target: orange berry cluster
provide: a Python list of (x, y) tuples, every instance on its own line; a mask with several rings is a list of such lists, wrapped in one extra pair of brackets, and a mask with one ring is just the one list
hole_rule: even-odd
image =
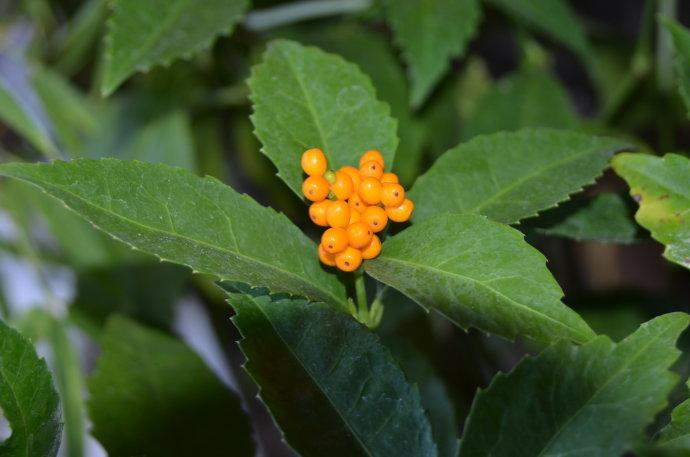
[(358, 169), (351, 166), (345, 166), (336, 171), (329, 170), (327, 158), (321, 149), (313, 148), (304, 152), (301, 159), (301, 167), (308, 176), (303, 182), (302, 191), (306, 198), (313, 202), (309, 209), (310, 218), (317, 225), (329, 228), (323, 233), (318, 249), (319, 258), (324, 265), (335, 266), (341, 270), (349, 272), (356, 270), (364, 260), (376, 258), (381, 250), (381, 241), (376, 234), (385, 229), (389, 220), (396, 222), (404, 222), (409, 220), (414, 208), (413, 202), (405, 197), (405, 192), (394, 173), (384, 173), (384, 158), (378, 150), (368, 150), (361, 156)]

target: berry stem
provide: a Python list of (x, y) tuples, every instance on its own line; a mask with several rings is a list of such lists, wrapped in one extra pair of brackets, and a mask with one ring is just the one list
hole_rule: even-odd
[(367, 297), (366, 292), (364, 276), (363, 270), (359, 269), (354, 274), (354, 278), (356, 298), (358, 309), (359, 316), (363, 318), (368, 315)]

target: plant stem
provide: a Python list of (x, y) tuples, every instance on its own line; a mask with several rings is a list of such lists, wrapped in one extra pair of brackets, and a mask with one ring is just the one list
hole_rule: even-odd
[[(665, 93), (670, 91), (673, 86), (673, 70), (672, 66), (673, 52), (673, 47), (672, 38), (669, 32), (663, 27), (657, 25), (657, 82), (659, 90)], [(675, 19), (677, 10), (677, 0), (658, 0), (657, 7), (658, 16), (662, 16), (671, 19)]]
[(364, 275), (362, 271), (358, 270), (355, 274), (355, 290), (357, 303), (359, 314), (361, 318), (368, 316), (368, 311), (366, 291), (364, 279)]
[(371, 6), (373, 0), (315, 0), (313, 1), (300, 1), (288, 4), (251, 12), (246, 17), (244, 24), (247, 29), (254, 31), (263, 31), (280, 26), (315, 18), (340, 14), (345, 13), (351, 13), (365, 10)]

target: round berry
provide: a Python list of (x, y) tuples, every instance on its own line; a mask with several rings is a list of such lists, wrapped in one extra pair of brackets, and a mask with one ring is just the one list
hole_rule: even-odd
[(362, 201), (362, 200), (358, 193), (353, 193), (348, 200), (348, 205), (349, 203), (350, 208), (356, 212), (363, 212), (367, 205)]
[(321, 176), (326, 172), (328, 164), (327, 158), (321, 149), (317, 148), (312, 148), (307, 150), (302, 154), (301, 163), (302, 168), (307, 175), (312, 176)]
[(376, 161), (368, 161), (363, 164), (360, 168), (360, 175), (364, 178), (369, 177), (373, 177), (377, 179), (381, 178), (384, 172), (383, 169), (383, 165)]
[(361, 214), (359, 211), (353, 210), (351, 207), (350, 214), (350, 218), (348, 226), (349, 225), (358, 222), (361, 220)]
[(360, 251), (352, 247), (347, 247), (346, 249), (335, 256), (335, 261), (338, 268), (343, 271), (350, 272), (354, 271), (360, 266), (362, 261), (362, 257)]
[(314, 175), (306, 178), (302, 186), (302, 192), (308, 200), (316, 202), (324, 200), (329, 195), (329, 184), (323, 177)]
[(377, 235), (373, 234), (370, 241), (368, 245), (361, 250), (361, 254), (362, 258), (367, 260), (375, 258), (381, 251), (381, 241)]
[(382, 184), (381, 201), (382, 204), (387, 207), (396, 207), (400, 205), (404, 201), (405, 197), (405, 192), (403, 188), (400, 184), (386, 183)]
[(381, 202), (381, 198), (382, 186), (379, 180), (375, 178), (371, 177), (367, 177), (362, 180), (359, 187), (358, 193), (360, 197), (363, 202), (369, 205), (375, 205)]
[(353, 185), (353, 191), (356, 192), (362, 179), (358, 169), (354, 167), (350, 166), (345, 166), (339, 170), (345, 173), (351, 178)]
[(348, 198), (353, 192), (354, 188), (352, 180), (349, 175), (349, 174), (340, 170), (335, 172), (335, 181), (331, 185), (331, 192), (340, 200), (344, 200)]
[(350, 209), (348, 203), (342, 200), (334, 201), (328, 206), (326, 213), (326, 217), (328, 225), (332, 227), (343, 228), (347, 227), (350, 219)]
[(343, 251), (348, 246), (349, 242), (347, 232), (341, 228), (329, 228), (322, 234), (321, 243), (325, 251), (331, 254), (335, 254)]
[(328, 226), (326, 214), (328, 208), (333, 202), (327, 199), (322, 201), (312, 203), (309, 208), (309, 214), (310, 218), (316, 225), (323, 226)]
[(370, 241), (373, 234), (369, 226), (364, 222), (357, 222), (348, 226), (346, 230), (348, 234), (349, 245), (355, 248), (360, 249), (368, 245)]
[(336, 266), (334, 254), (327, 252), (322, 244), (318, 244), (318, 253), (320, 261), (324, 264), (328, 266)]
[(387, 183), (392, 183), (396, 184), (400, 182), (396, 174), (392, 173), (385, 173), (381, 176), (380, 181), (382, 184)]
[(410, 199), (405, 199), (399, 206), (395, 207), (389, 207), (386, 209), (386, 213), (390, 219), (395, 222), (404, 222), (410, 219), (412, 213), (414, 209), (414, 204)]
[(362, 221), (366, 223), (371, 229), (375, 233), (382, 231), (386, 226), (388, 221), (388, 217), (385, 210), (377, 206), (370, 206), (363, 212), (362, 217)]
[(367, 150), (361, 157), (359, 163), (360, 168), (364, 163), (371, 161), (375, 161), (379, 163), (382, 167), (385, 165), (383, 156), (380, 151), (376, 150)]

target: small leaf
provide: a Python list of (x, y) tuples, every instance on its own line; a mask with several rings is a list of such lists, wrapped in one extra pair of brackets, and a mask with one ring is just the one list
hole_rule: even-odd
[(473, 214), (443, 214), (414, 225), (386, 241), (381, 256), (366, 263), (366, 271), (380, 281), (400, 290), (426, 309), (435, 309), (462, 328), (472, 327), (510, 339), (523, 336), (538, 342), (549, 343), (561, 337), (584, 343), (595, 335), (580, 317), (560, 301), (564, 294), (546, 267), (544, 256), (526, 243), (521, 233), (512, 228)]
[(690, 31), (675, 21), (661, 17), (661, 23), (667, 30), (671, 34), (676, 52), (676, 70), (678, 81), (679, 91), (684, 102), (690, 117)]
[(671, 414), (671, 421), (660, 433), (658, 438), (654, 444), (655, 449), (663, 451), (664, 455), (670, 456), (671, 455), (686, 456), (690, 454), (690, 398), (674, 408)]
[(480, 22), (481, 10), (479, 0), (409, 0), (403, 1), (385, 0), (385, 13), (393, 30), (395, 42), (402, 50), (402, 54), (408, 65), (409, 78), (411, 82), (411, 103), (415, 108), (421, 105), (438, 82), (449, 69), (449, 59), (462, 56), (469, 40), (473, 37)]
[(415, 202), (415, 220), (421, 220), (442, 212), (456, 212), (479, 213), (497, 221), (512, 224), (555, 205), (594, 181), (607, 165), (610, 157), (615, 152), (631, 148), (625, 142), (610, 138), (593, 136), (572, 132), (543, 128), (539, 129), (526, 129), (510, 133), (503, 132), (477, 137), (450, 150), (437, 160), (427, 173), (419, 178), (409, 193)]
[(198, 272), (210, 274), (222, 279), (242, 281), (255, 286), (265, 286), (276, 292), (298, 293), (334, 304), (344, 304), (344, 289), (335, 276), (322, 269), (318, 262), (315, 245), (284, 216), (260, 205), (246, 195), (241, 195), (212, 177), (200, 178), (182, 169), (172, 168), (165, 165), (107, 159), (96, 160), (80, 159), (69, 163), (35, 164), (8, 163), (0, 165), (0, 174), (29, 182), (56, 198), (99, 228), (133, 247), (158, 256), (164, 260), (186, 265)]
[(253, 456), (251, 433), (247, 418), (235, 396), (218, 379), (195, 353), (182, 343), (162, 333), (141, 326), (123, 317), (115, 316), (107, 324), (102, 342), (102, 352), (95, 371), (88, 382), (90, 416), (94, 423), (93, 434), (113, 457), (138, 455), (159, 456), (183, 456), (214, 455)]
[(668, 259), (690, 269), (690, 159), (676, 154), (667, 154), (662, 158), (644, 154), (621, 154), (612, 161), (613, 169), (625, 179), (630, 187), (630, 195), (641, 205), (635, 216), (636, 221), (651, 232), (652, 237), (666, 246), (664, 256)]
[(537, 232), (548, 235), (565, 237), (579, 241), (595, 241), (628, 244), (634, 242), (637, 231), (637, 227), (632, 219), (631, 214), (626, 203), (620, 195), (613, 193), (603, 193), (596, 196), (584, 206), (556, 223), (545, 228), (537, 228)]
[(125, 80), (136, 71), (146, 71), (155, 65), (167, 65), (177, 58), (188, 58), (211, 45), (215, 38), (220, 35), (229, 35), (248, 7), (248, 0), (208, 0), (201, 2), (190, 0), (161, 0), (142, 2), (135, 0), (115, 0), (111, 2), (113, 13), (108, 22), (108, 30), (106, 38), (105, 63), (102, 91), (104, 95), (109, 95)]
[(1, 413), (8, 420), (13, 434), (5, 441), (0, 444), (0, 454), (4, 457), (51, 457), (57, 455), (61, 436), (59, 401), (50, 373), (43, 359), (39, 359), (31, 343), (16, 331), (0, 321), (0, 399)]
[(582, 57), (589, 58), (589, 46), (586, 35), (579, 19), (566, 0), (525, 0), (518, 2), (511, 0), (488, 0), (489, 3), (517, 21), (547, 35), (565, 46)]
[(304, 299), (265, 295), (260, 291), (224, 283), (231, 304), (237, 313), (233, 320), (244, 338), (239, 344), (247, 358), (245, 368), (260, 387), (260, 395), (281, 428), (288, 443), (302, 456), (437, 456), (429, 424), (421, 406), (418, 391), (409, 384), (389, 353), (375, 336), (349, 316), (318, 303), (310, 303)]
[(632, 448), (654, 417), (666, 404), (666, 397), (679, 378), (668, 370), (681, 352), (674, 346), (679, 334), (688, 326), (688, 315), (681, 313), (672, 313), (656, 318), (642, 326), (633, 334), (617, 345), (605, 336), (599, 336), (580, 347), (574, 347), (565, 342), (558, 343), (534, 357), (525, 358), (510, 374), (498, 374), (487, 389), (476, 395), (461, 444), (459, 457), (495, 455), (506, 456), (546, 456), (579, 455), (608, 457), (621, 455)]
[(378, 149), (383, 153), (387, 168), (391, 168), (398, 141), (396, 134), (396, 121), (389, 116), (390, 109), (385, 103), (378, 101), (370, 80), (358, 67), (336, 56), (312, 47), (305, 47), (292, 41), (278, 40), (270, 43), (261, 63), (253, 67), (249, 82), (254, 111), (251, 117), (257, 136), (263, 145), (262, 152), (268, 156), (278, 169), (278, 174), (298, 196), (302, 197), (301, 186), (303, 175), (300, 165), (301, 154), (308, 148), (321, 147), (329, 160), (329, 167), (335, 169), (348, 165), (357, 165), (360, 155), (367, 149)]

